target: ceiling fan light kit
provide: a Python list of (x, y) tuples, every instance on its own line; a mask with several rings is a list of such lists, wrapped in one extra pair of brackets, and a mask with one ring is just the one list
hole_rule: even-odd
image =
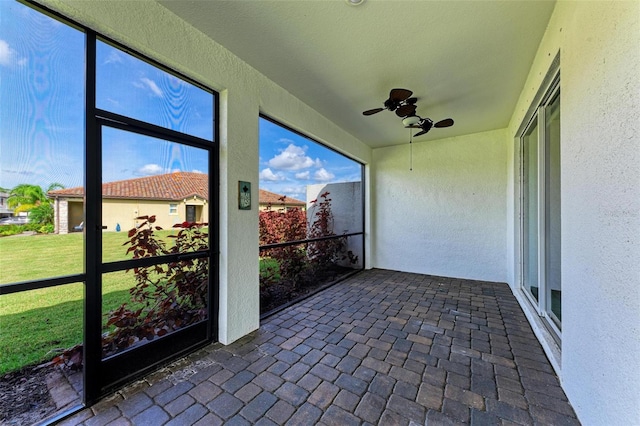
[(405, 127), (406, 128), (416, 126), (420, 121), (420, 117), (414, 115), (412, 116), (408, 116), (403, 119), (402, 122)]
[(345, 0), (346, 3), (351, 6), (357, 6), (363, 4), (365, 0)]

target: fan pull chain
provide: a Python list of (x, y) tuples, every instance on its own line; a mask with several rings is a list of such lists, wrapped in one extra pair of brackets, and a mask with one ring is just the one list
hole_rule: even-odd
[(413, 169), (412, 152), (412, 130), (410, 127), (409, 131), (410, 135), (410, 171), (414, 170)]

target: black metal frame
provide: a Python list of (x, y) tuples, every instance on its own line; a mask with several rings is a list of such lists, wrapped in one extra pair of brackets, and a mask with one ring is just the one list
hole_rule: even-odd
[(294, 245), (298, 245), (328, 240), (337, 239), (353, 236), (360, 235), (364, 235), (364, 232), (360, 232), (346, 233), (344, 234), (327, 236), (301, 240), (296, 240), (279, 243), (268, 244), (259, 246), (259, 250), (264, 250), (276, 248), (280, 248)]
[[(0, 285), (0, 296), (20, 292), (69, 284), (84, 284), (84, 340), (83, 344), (84, 378), (83, 404), (56, 415), (50, 422), (59, 421), (83, 408), (92, 405), (108, 392), (164, 363), (183, 355), (218, 338), (219, 270), (219, 202), (218, 198), (219, 180), (219, 93), (193, 80), (113, 41), (100, 36), (96, 32), (30, 0), (17, 0), (22, 3), (65, 24), (84, 32), (86, 41), (85, 62), (85, 86), (86, 92), (85, 107), (84, 184), (85, 232), (83, 257), (84, 273)], [(100, 132), (103, 126), (113, 127), (207, 150), (209, 166), (209, 250), (134, 260), (102, 263), (101, 172), (102, 156)], [(102, 306), (101, 281), (103, 273), (179, 260), (205, 257), (209, 261), (208, 312), (207, 320), (170, 334), (138, 348), (129, 350), (102, 360), (101, 317)], [(213, 98), (213, 140), (202, 139), (96, 108), (96, 46), (98, 38), (144, 61), (210, 93)], [(142, 349), (145, 356), (139, 357)]]

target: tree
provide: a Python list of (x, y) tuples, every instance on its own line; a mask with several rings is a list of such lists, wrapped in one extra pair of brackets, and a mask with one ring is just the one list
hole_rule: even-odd
[(8, 206), (13, 209), (16, 213), (18, 212), (29, 211), (35, 207), (47, 201), (46, 193), (44, 191), (40, 186), (28, 184), (19, 184), (10, 191), (7, 201)]
[(62, 184), (56, 182), (51, 184), (48, 188), (46, 192), (39, 185), (23, 184), (19, 184), (10, 191), (7, 199), (7, 203), (10, 208), (14, 209), (14, 212), (29, 212), (33, 222), (43, 224), (53, 224), (54, 218), (53, 208), (51, 204), (51, 200), (47, 197), (47, 193), (52, 190), (65, 188)]

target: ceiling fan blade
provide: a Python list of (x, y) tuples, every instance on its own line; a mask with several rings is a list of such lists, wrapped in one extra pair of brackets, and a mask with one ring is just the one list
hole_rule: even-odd
[(371, 109), (363, 112), (363, 115), (367, 116), (375, 114), (384, 110), (384, 108), (374, 108), (376, 109)]
[(416, 111), (416, 105), (402, 105), (395, 111), (397, 116), (402, 117), (411, 116), (409, 115), (414, 115)]
[(417, 102), (418, 98), (416, 97), (412, 97), (407, 99), (403, 102), (406, 104), (415, 104)]
[(389, 99), (393, 101), (398, 102), (404, 101), (410, 97), (413, 93), (412, 91), (405, 89), (397, 88), (390, 90), (390, 94)]
[(423, 130), (419, 132), (414, 135), (413, 136), (413, 137), (417, 137), (425, 134), (430, 130)]
[(449, 127), (453, 125), (454, 124), (454, 120), (450, 118), (449, 118), (442, 120), (434, 124), (434, 127), (438, 128)]

